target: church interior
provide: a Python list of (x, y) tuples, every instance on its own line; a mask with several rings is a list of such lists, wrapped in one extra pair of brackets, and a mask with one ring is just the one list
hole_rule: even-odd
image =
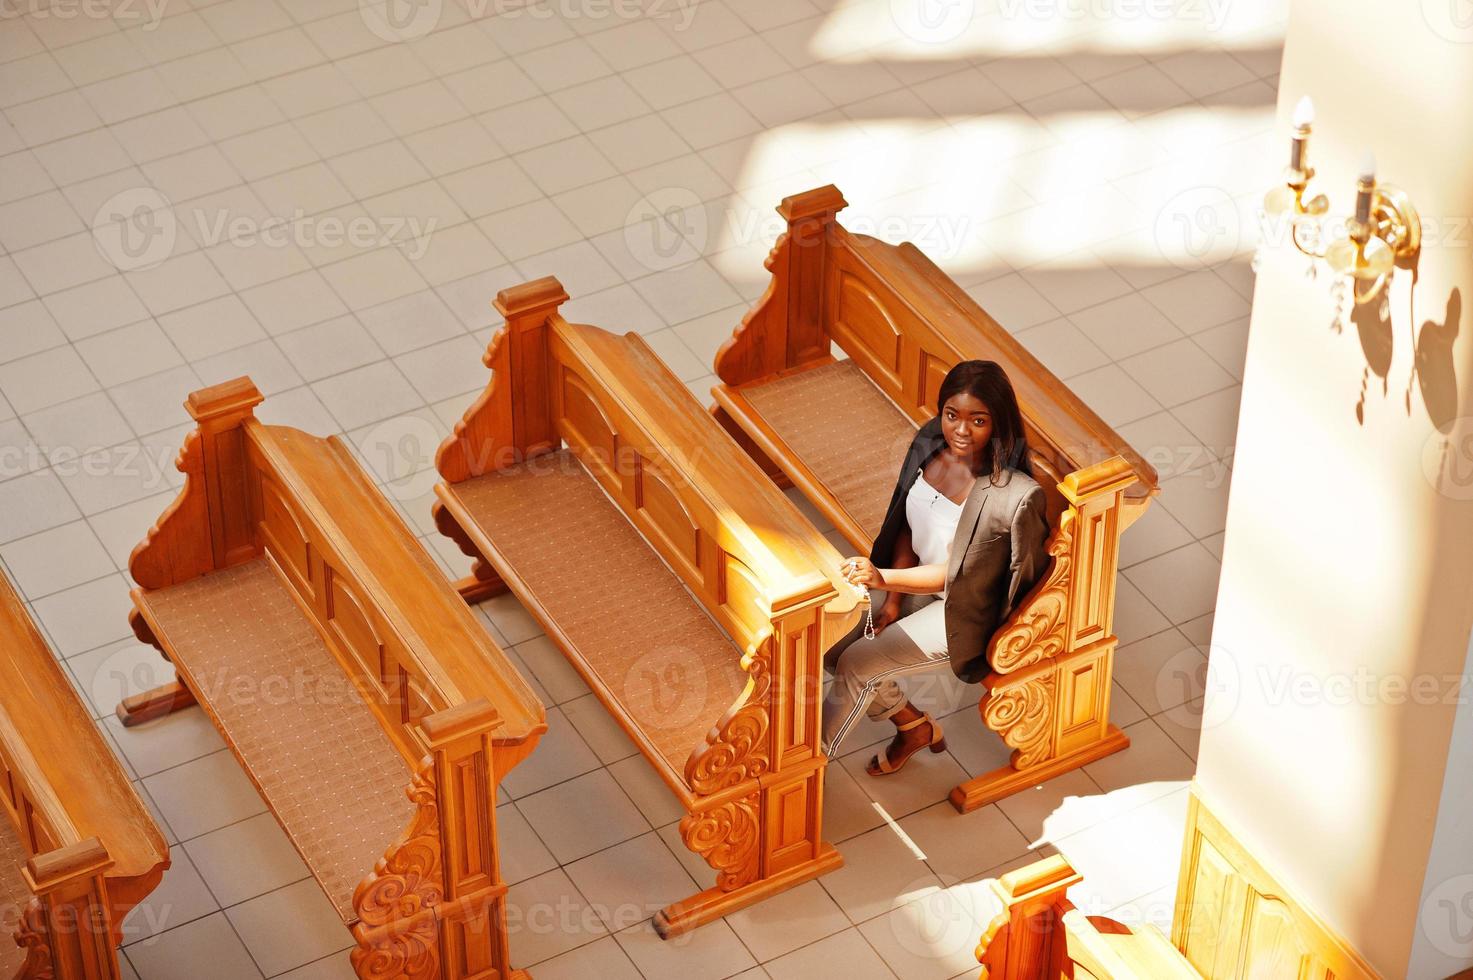
[[(993, 980), (1473, 977), (1473, 711), (1468, 690), (1473, 614), (1473, 347), (1461, 332), (1462, 287), (1473, 289), (1473, 185), (1458, 153), (1473, 146), (1473, 7), (1462, 0), (54, 0), (0, 0), (0, 898), (0, 976), (28, 980)], [(956, 380), (981, 361), (1003, 387)]]

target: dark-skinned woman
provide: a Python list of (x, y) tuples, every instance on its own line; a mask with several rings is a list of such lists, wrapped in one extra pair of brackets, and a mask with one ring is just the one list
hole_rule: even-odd
[(880, 776), (898, 771), (915, 752), (928, 747), (939, 753), (945, 746), (940, 724), (908, 702), (897, 678), (947, 663), (961, 680), (978, 684), (991, 670), (984, 654), (994, 631), (1047, 566), (1045, 494), (1031, 474), (1021, 415), (1010, 381), (996, 362), (973, 360), (958, 363), (944, 378), (937, 396), (937, 415), (920, 427), (907, 452), (887, 513), (869, 556), (846, 559), (843, 572), (850, 583), (869, 588), (875, 636), (865, 639), (863, 621), (826, 651), (825, 666), (835, 676), (823, 708), (824, 744), (830, 757), (863, 713), (873, 720), (890, 719), (898, 731), (886, 750), (870, 761), (866, 772)]

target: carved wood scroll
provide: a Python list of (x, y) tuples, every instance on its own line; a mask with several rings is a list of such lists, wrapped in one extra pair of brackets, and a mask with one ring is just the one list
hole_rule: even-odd
[(717, 873), (717, 886), (723, 891), (730, 891), (756, 882), (761, 874), (760, 793), (755, 792), (747, 796), (733, 799), (688, 815), (681, 820), (680, 831), (686, 845), (705, 860)]
[(685, 774), (687, 783), (696, 794), (708, 796), (761, 776), (769, 771), (771, 764), (769, 738), (771, 727), (771, 646), (773, 631), (769, 624), (760, 631), (743, 657), (742, 665), (749, 675), (748, 688), (707, 737), (706, 744), (694, 751), (686, 763)]
[(427, 759), (407, 791), (418, 810), (404, 834), (376, 864), (374, 870), (356, 887), (352, 903), (359, 921), (352, 929), (359, 946), (351, 952), (351, 963), (361, 980), (433, 980), (440, 977), (437, 908), (444, 899), (441, 868), (442, 848), (433, 759)]

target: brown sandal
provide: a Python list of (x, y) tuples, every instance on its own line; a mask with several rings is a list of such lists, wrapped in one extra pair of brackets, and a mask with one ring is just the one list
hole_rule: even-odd
[(896, 763), (891, 762), (888, 750), (874, 756), (866, 770), (867, 774), (873, 776), (888, 775), (899, 771), (908, 761), (912, 755), (927, 747), (935, 754), (946, 750), (946, 744), (942, 730), (938, 723), (925, 712), (920, 717), (911, 721), (897, 726), (897, 733), (912, 731), (927, 722), (933, 727), (930, 742), (918, 745), (911, 749)]

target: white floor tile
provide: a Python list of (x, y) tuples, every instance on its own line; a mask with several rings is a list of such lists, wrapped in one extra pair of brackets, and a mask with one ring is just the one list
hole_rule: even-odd
[(700, 890), (659, 836), (651, 832), (566, 865), (565, 870), (579, 891), (611, 932), (619, 932), (644, 923), (666, 906), (690, 897)]
[(617, 933), (615, 938), (646, 980), (722, 980), (757, 964), (725, 921), (718, 921), (669, 940), (662, 940), (647, 922)]
[[(586, 977), (595, 976), (609, 980), (640, 980), (641, 975), (615, 940), (611, 937), (606, 937), (537, 964), (536, 973), (537, 980), (581, 980)], [(519, 963), (514, 956), (514, 963)]]
[(322, 958), (352, 945), (352, 938), (331, 904), (315, 881), (310, 878), (265, 894), (227, 909), (225, 914), (265, 976), (273, 976)]
[(34, 600), (112, 573), (117, 570), (90, 527), (82, 520), (41, 532), (0, 546), (0, 556), (25, 597)]
[(227, 907), (309, 877), (309, 871), (272, 814), (265, 813), (187, 841), (184, 846), (211, 891), (222, 905)]
[(832, 900), (817, 881), (810, 881), (726, 917), (726, 921), (758, 962), (767, 962), (799, 948), (849, 928), (849, 920)]
[(221, 980), (250, 980), (263, 976), (224, 914), (214, 914), (168, 931), (156, 937), (133, 944), (127, 948), (127, 957), (143, 977), (171, 980), (189, 980), (206, 975)]
[(507, 897), (507, 918), (512, 960), (524, 969), (607, 936), (602, 920), (581, 895), (563, 870), (555, 869), (539, 876), (511, 885)]
[(857, 929), (849, 929), (767, 963), (763, 966), (774, 980), (807, 980), (814, 977), (842, 977), (848, 980), (894, 980), (895, 975)]
[(252, 785), (228, 750), (220, 750), (210, 755), (145, 778), (144, 785), (170, 825), (185, 841), (266, 811), (266, 807)]
[(1122, 573), (1136, 585), (1157, 608), (1174, 622), (1184, 622), (1212, 610), (1215, 604), (1221, 562), (1199, 544), (1194, 543), (1136, 565)]
[(860, 925), (858, 930), (898, 976), (918, 980), (944, 980), (976, 969), (975, 952), (980, 931), (1002, 905), (985, 886), (971, 885), (939, 891)]
[[(648, 823), (607, 772), (598, 769), (518, 800), (516, 806), (559, 861), (564, 864), (640, 835), (650, 829)], [(589, 813), (599, 813), (599, 821), (588, 821)]]
[(177, 844), (170, 849), (171, 865), (164, 873), (161, 884), (127, 915), (122, 928), (124, 948), (166, 934), (171, 930), (217, 911), (219, 907), (182, 847)]
[(856, 924), (938, 890), (943, 884), (925, 863), (924, 853), (896, 824), (887, 824), (856, 838), (840, 843), (838, 847), (845, 860), (844, 866), (818, 879), (824, 888), (850, 919)]
[(583, 774), (599, 769), (599, 759), (559, 708), (549, 705), (547, 711), (548, 731), (542, 738), (535, 753), (503, 778), (503, 788), (515, 799), (524, 798)]

